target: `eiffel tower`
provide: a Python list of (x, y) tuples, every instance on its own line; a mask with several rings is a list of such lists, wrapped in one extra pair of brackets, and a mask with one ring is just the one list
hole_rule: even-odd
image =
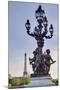
[(27, 58), (26, 60), (27, 55), (25, 51), (24, 58), (24, 69), (23, 76), (27, 76), (27, 64), (26, 62)]

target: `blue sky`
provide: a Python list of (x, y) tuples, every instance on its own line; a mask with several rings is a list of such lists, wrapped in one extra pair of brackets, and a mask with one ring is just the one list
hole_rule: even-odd
[[(23, 63), (24, 65), (24, 54), (26, 50), (27, 56), (28, 70), (29, 72), (33, 71), (31, 69), (31, 67), (29, 67), (28, 59), (29, 57), (33, 57), (32, 51), (33, 52), (37, 46), (36, 40), (34, 38), (27, 35), (25, 25), (27, 19), (29, 19), (31, 24), (31, 30), (29, 31), (33, 32), (34, 31), (34, 27), (37, 26), (38, 22), (37, 24), (37, 21), (35, 17), (35, 10), (39, 7), (37, 6), (42, 5), (42, 9), (46, 10), (45, 11), (45, 15), (47, 16), (48, 22), (48, 28), (49, 30), (49, 26), (52, 23), (54, 28), (54, 35), (52, 39), (48, 40), (45, 39), (45, 43), (44, 45), (43, 52), (48, 48), (52, 50), (50, 51), (54, 51), (51, 54), (54, 52), (55, 58), (55, 59), (59, 58), (57, 56), (58, 50), (57, 52), (58, 46), (58, 32), (59, 34), (58, 27), (58, 5), (54, 4), (48, 4), (34, 3), (18, 2), (12, 1), (14, 2), (10, 1), (9, 0), (8, 7), (8, 33), (9, 37), (8, 35), (9, 40), (8, 38), (9, 50), (9, 73), (13, 74), (11, 75), (15, 75), (19, 76), (23, 71), (24, 67)], [(56, 65), (56, 71), (58, 67)], [(21, 66), (22, 64), (22, 68)]]

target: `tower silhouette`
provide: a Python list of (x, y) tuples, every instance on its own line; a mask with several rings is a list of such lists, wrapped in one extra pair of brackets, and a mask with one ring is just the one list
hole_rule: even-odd
[(23, 74), (24, 76), (27, 75), (27, 62), (26, 64), (27, 57), (26, 59), (27, 55), (25, 51), (24, 58), (24, 70)]

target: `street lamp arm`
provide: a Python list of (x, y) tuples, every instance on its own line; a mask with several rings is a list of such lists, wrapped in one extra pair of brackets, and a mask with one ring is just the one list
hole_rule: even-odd
[(50, 35), (44, 37), (47, 39), (53, 38), (52, 37), (53, 35), (48, 36)]
[(47, 31), (45, 31), (42, 33), (42, 37), (45, 37), (47, 33)]
[(45, 38), (48, 39), (52, 38), (53, 34), (53, 31), (50, 31), (50, 35), (46, 36), (45, 34)]
[(32, 33), (29, 32), (31, 31), (27, 31), (27, 34), (33, 37), (34, 37), (34, 34)]

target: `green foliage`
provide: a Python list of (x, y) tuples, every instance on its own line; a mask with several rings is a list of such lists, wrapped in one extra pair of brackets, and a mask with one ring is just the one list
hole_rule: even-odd
[(16, 85), (16, 78), (15, 77), (13, 78), (12, 79), (11, 85), (14, 86)]
[(21, 85), (28, 84), (30, 80), (28, 79), (30, 78), (24, 77), (23, 76), (20, 80), (20, 83)]
[(58, 79), (54, 79), (52, 81), (56, 84), (54, 85), (58, 85)]
[(8, 83), (11, 84), (12, 83), (12, 79), (8, 79)]
[(10, 83), (12, 86), (21, 85), (28, 84), (30, 82), (30, 78), (26, 77), (21, 77), (17, 79), (16, 77), (11, 78), (13, 79), (9, 79), (8, 83), (9, 81), (9, 85)]

